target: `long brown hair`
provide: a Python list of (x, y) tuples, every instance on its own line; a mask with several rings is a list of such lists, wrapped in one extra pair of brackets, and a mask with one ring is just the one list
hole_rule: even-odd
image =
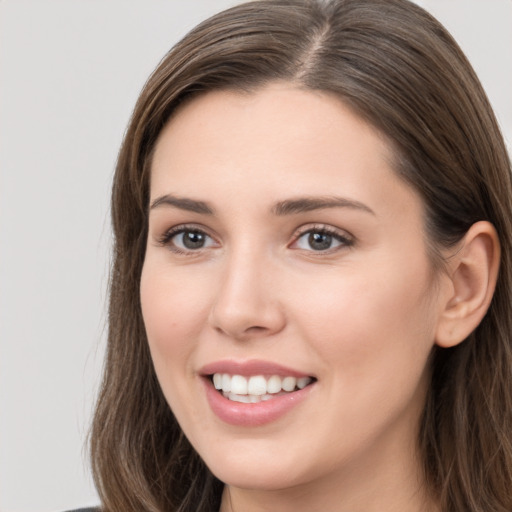
[(218, 509), (223, 485), (210, 473), (181, 431), (159, 388), (149, 353), (139, 299), (139, 285), (147, 235), (151, 155), (162, 128), (181, 102), (211, 90), (225, 88), (249, 91), (275, 80), (285, 80), (303, 88), (333, 92), (390, 140), (396, 154), (396, 172), (421, 194), (426, 208), (426, 228), (434, 261), (440, 255), (439, 249), (457, 243), (475, 221), (488, 220), (495, 225), (501, 242), (502, 260), (496, 291), (489, 310), (479, 327), (462, 344), (450, 349), (433, 349), (431, 381), (418, 439), (428, 491), (440, 502), (442, 511), (508, 512), (512, 510), (512, 375), (511, 188), (510, 163), (500, 131), (483, 89), (466, 58), (446, 30), (424, 10), (406, 0), (264, 0), (246, 3), (220, 13), (195, 28), (167, 54), (146, 84), (137, 103), (119, 154), (112, 195), (112, 216), (115, 245), (111, 278), (108, 346), (102, 385), (91, 434), (91, 451), (94, 476), (105, 512), (177, 511), (208, 512)]

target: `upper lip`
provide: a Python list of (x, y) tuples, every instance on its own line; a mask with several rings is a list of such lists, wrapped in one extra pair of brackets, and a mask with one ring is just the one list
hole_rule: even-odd
[(227, 359), (229, 360), (222, 360), (209, 363), (202, 367), (199, 371), (200, 374), (205, 376), (212, 375), (216, 373), (223, 373), (233, 375), (249, 376), (260, 375), (267, 375), (292, 376), (297, 378), (306, 377), (312, 377), (312, 375), (292, 368), (287, 367), (277, 363), (261, 360), (236, 361)]

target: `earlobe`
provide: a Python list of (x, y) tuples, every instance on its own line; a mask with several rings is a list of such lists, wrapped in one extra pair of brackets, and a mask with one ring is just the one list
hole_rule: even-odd
[(494, 226), (486, 221), (480, 221), (471, 226), (462, 241), (458, 251), (448, 260), (450, 286), (448, 295), (440, 315), (436, 332), (436, 344), (445, 348), (454, 346), (462, 342), (479, 324), (485, 315), (492, 299), (496, 284), (498, 274), (500, 258), (500, 243)]

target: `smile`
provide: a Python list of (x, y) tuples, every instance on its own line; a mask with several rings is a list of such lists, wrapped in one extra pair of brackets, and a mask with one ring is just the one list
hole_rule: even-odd
[(303, 389), (314, 380), (310, 377), (303, 377), (297, 378), (293, 376), (285, 376), (273, 375), (269, 377), (258, 375), (247, 377), (240, 375), (231, 375), (227, 373), (215, 373), (212, 377), (212, 381), (216, 390), (221, 391), (223, 396), (229, 400), (242, 403), (256, 403), (269, 400), (288, 393)]
[(317, 377), (295, 368), (286, 367), (274, 362), (259, 360), (238, 361), (230, 360), (222, 360), (207, 364), (199, 369), (198, 373), (203, 384), (207, 401), (213, 413), (224, 423), (241, 427), (259, 427), (278, 420), (300, 406), (314, 391), (318, 383)]

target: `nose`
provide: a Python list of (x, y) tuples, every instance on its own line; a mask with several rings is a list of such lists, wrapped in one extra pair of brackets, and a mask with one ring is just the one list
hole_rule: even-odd
[(209, 321), (211, 326), (217, 331), (235, 340), (246, 340), (267, 337), (278, 333), (284, 328), (286, 321), (282, 305), (278, 299), (278, 279), (272, 264), (254, 255), (241, 254), (225, 261), (225, 269), (221, 276), (216, 295), (211, 309)]

